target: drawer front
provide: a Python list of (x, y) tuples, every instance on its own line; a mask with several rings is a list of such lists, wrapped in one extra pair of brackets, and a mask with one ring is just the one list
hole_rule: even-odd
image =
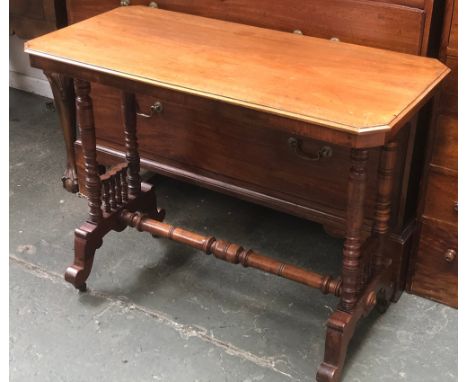
[[(338, 146), (332, 147), (333, 155), (320, 161), (308, 161), (300, 157), (289, 144), (290, 135), (280, 130), (273, 130), (275, 120), (265, 120), (256, 112), (162, 89), (158, 99), (137, 95), (140, 112), (148, 112), (155, 101), (161, 102), (164, 111), (149, 118), (138, 117), (138, 132), (141, 156), (145, 159), (212, 179), (217, 179), (223, 182), (319, 211), (323, 214), (343, 218), (346, 204), (349, 163), (349, 150)], [(113, 89), (93, 84), (92, 94), (95, 105), (95, 118), (98, 142), (103, 145), (122, 150), (123, 137), (120, 113), (114, 105), (118, 104), (118, 93)], [(373, 214), (376, 177), (379, 152), (371, 150), (369, 162), (369, 196), (366, 206), (366, 216), (370, 218)], [(305, 153), (314, 154), (326, 145), (321, 142), (309, 140), (303, 142), (302, 149)]]
[(456, 172), (452, 173), (448, 173), (442, 169), (431, 166), (429, 172), (425, 203), (423, 216), (426, 218), (439, 220), (456, 226), (458, 223), (458, 199), (457, 186), (458, 178)]
[(411, 290), (413, 293), (439, 301), (454, 307), (458, 306), (458, 244), (456, 227), (453, 227), (428, 221), (423, 221), (420, 240), (415, 262), (411, 284)]
[(444, 167), (456, 171), (458, 168), (458, 119), (452, 115), (441, 114), (438, 118), (437, 127), (435, 135), (432, 157), (431, 163), (437, 166)]
[[(185, 0), (157, 0), (158, 8), (193, 14), (290, 32), (298, 30), (306, 35), (329, 39), (338, 37), (341, 41), (382, 48), (413, 54), (420, 54), (422, 41), (424, 18), (425, 14), (423, 10), (400, 5), (394, 3), (407, 3), (404, 1), (391, 1), (383, 2), (356, 0), (327, 0), (325, 6), (323, 0), (307, 0), (297, 1), (293, 4), (282, 0), (259, 0), (254, 2), (247, 0), (232, 0), (228, 1), (210, 0), (189, 1)], [(119, 6), (121, 0), (67, 0), (69, 23), (74, 23)], [(133, 5), (148, 5), (152, 0), (127, 0)], [(157, 33), (157, 31), (148, 31), (148, 33)], [(416, 1), (409, 1), (413, 5)]]
[(444, 82), (443, 85), (440, 105), (442, 113), (451, 113), (455, 114), (458, 113), (458, 57), (448, 56), (445, 63), (451, 70), (451, 72)]

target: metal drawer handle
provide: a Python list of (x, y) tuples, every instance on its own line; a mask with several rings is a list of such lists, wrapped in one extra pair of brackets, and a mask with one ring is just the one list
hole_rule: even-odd
[(302, 30), (298, 29), (296, 29), (292, 32), (295, 34), (299, 35), (303, 35), (303, 34)]
[[(130, 0), (121, 0), (120, 2), (120, 6), (129, 6), (130, 4)], [(148, 7), (153, 8), (159, 8), (158, 4), (154, 1), (151, 1), (148, 5)]]
[(458, 213), (458, 201), (455, 201), (454, 204), (454, 209), (455, 213), (459, 214)]
[(340, 39), (337, 37), (331, 37), (330, 40), (334, 42), (340, 42)]
[(445, 261), (449, 263), (451, 263), (456, 259), (457, 253), (456, 251), (452, 249), (449, 249), (445, 252), (444, 257)]
[(140, 112), (137, 112), (136, 114), (141, 117), (147, 118), (151, 118), (154, 114), (161, 114), (163, 111), (163, 106), (161, 102), (160, 101), (156, 101), (150, 108), (150, 113), (148, 114)]
[(324, 146), (319, 149), (315, 154), (311, 154), (305, 153), (302, 149), (302, 141), (291, 136), (288, 140), (289, 147), (293, 150), (296, 155), (305, 160), (312, 161), (319, 161), (324, 158), (330, 158), (333, 154), (333, 149), (329, 146)]

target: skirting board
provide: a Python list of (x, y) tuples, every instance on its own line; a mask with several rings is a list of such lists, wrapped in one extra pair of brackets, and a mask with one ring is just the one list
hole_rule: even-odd
[(34, 77), (28, 76), (24, 74), (12, 71), (9, 71), (9, 85), (10, 87), (29, 92), (49, 98), (53, 98), (52, 92), (49, 84), (47, 80), (41, 79)]

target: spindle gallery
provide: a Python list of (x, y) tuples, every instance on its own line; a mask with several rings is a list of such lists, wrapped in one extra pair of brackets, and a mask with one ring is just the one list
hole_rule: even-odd
[[(129, 226), (157, 237), (179, 242), (226, 262), (260, 270), (306, 285), (337, 297), (339, 301), (327, 324), (324, 360), (318, 369), (317, 381), (340, 381), (349, 342), (360, 319), (375, 308), (385, 311), (395, 287), (391, 277), (391, 263), (385, 243), (389, 230), (394, 173), (398, 149), (395, 136), (417, 113), (422, 106), (433, 100), (439, 85), (450, 71), (442, 64), (432, 59), (354, 45), (343, 44), (337, 51), (335, 42), (209, 19), (135, 6), (120, 8), (28, 42), (26, 46), (32, 65), (45, 71), (51, 79), (56, 73), (74, 79), (78, 125), (81, 136), (89, 208), (87, 220), (75, 233), (75, 262), (65, 271), (65, 279), (84, 292), (95, 254), (109, 230), (121, 231)], [(198, 97), (200, 106), (207, 99), (218, 105), (230, 104), (240, 113), (254, 113), (267, 122), (266, 129), (286, 131), (294, 140), (292, 155), (301, 154), (304, 160), (321, 160), (330, 157), (334, 147), (349, 150), (351, 166), (343, 170), (347, 175), (346, 235), (342, 254), (343, 258), (339, 276), (324, 275), (273, 259), (236, 244), (207, 235), (201, 235), (163, 222), (165, 214), (158, 206), (154, 187), (141, 181), (138, 139), (138, 117), (135, 92), (157, 98), (160, 90)], [(121, 111), (126, 152), (124, 163), (114, 166), (101, 176), (96, 158), (96, 136), (90, 88), (90, 81), (120, 89)], [(372, 231), (366, 234), (363, 230), (370, 149), (380, 149), (377, 192)], [(301, 141), (315, 141), (325, 148), (316, 155), (305, 155)], [(156, 36), (147, 36), (148, 27), (159, 31)], [(119, 34), (120, 25), (126, 25), (126, 34)], [(256, 142), (242, 150), (256, 150)], [(174, 147), (185, 142), (173, 141)]]

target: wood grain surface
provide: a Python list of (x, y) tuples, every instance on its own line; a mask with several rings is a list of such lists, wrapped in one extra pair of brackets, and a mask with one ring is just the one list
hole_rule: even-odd
[(389, 130), (398, 125), (423, 102), (439, 82), (449, 73), (449, 69), (437, 60), (259, 28), (157, 9), (136, 6), (119, 8), (25, 43), (28, 53), (146, 83), (222, 101), (355, 134), (362, 134)]
[[(377, 0), (300, 0), (291, 1), (277, 0), (157, 0), (158, 8), (166, 10), (190, 14), (292, 33), (295, 30), (300, 30), (304, 35), (328, 39), (333, 38), (345, 42), (419, 55), (426, 50), (429, 30), (425, 25), (432, 17), (432, 10), (425, 8), (432, 0), (388, 0), (384, 2)], [(116, 8), (120, 5), (120, 0), (67, 0), (67, 6), (69, 25)], [(150, 0), (130, 0), (130, 6), (148, 6)]]

